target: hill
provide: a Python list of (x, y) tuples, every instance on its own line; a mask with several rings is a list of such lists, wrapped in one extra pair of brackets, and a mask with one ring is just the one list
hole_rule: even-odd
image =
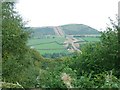
[(43, 36), (47, 35), (55, 35), (54, 29), (51, 27), (30, 27), (30, 29), (31, 33), (32, 31), (31, 36), (39, 38), (45, 37)]
[(82, 24), (67, 24), (69, 25), (65, 25), (61, 26), (61, 29), (68, 35), (85, 35), (96, 34), (100, 34), (99, 31), (89, 26)]
[[(75, 51), (79, 51), (80, 53), (81, 46), (88, 42), (88, 43), (91, 42), (96, 42), (100, 41), (99, 37), (96, 36), (99, 34), (100, 34), (100, 32), (93, 28), (86, 25), (80, 24), (66, 24), (68, 25), (64, 25), (52, 27), (31, 27), (30, 29), (26, 29), (32, 31), (31, 37), (32, 36), (28, 41), (28, 46), (30, 46), (32, 48), (36, 49), (39, 53), (45, 57), (51, 57), (49, 56), (53, 57), (53, 56), (55, 57), (64, 55), (68, 55)], [(51, 55), (48, 55), (49, 54)]]
[[(30, 34), (34, 37), (44, 37), (46, 35), (58, 35), (59, 32), (63, 32), (63, 34), (68, 35), (97, 35), (101, 33), (97, 30), (89, 26), (82, 24), (66, 24), (68, 25), (64, 25), (53, 27), (31, 27), (31, 31), (34, 33)], [(57, 34), (56, 32), (57, 30)]]

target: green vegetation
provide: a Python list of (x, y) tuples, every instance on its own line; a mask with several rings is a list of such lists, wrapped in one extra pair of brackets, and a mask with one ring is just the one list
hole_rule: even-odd
[[(93, 28), (86, 25), (80, 24), (69, 24), (67, 25), (59, 26), (65, 33), (65, 35), (100, 35), (100, 32)], [(55, 35), (55, 32), (53, 28), (55, 27), (32, 27), (28, 29), (27, 30), (32, 32), (31, 36), (35, 38), (41, 38), (46, 35)]]
[[(101, 35), (99, 34), (101, 33), (96, 30), (86, 25), (78, 24), (71, 24), (67, 25), (59, 26), (59, 29), (55, 29), (59, 31), (58, 32), (62, 32), (65, 34), (62, 36), (57, 36), (55, 32), (57, 32), (54, 29), (56, 27), (32, 27), (28, 29), (26, 29), (26, 30), (31, 32), (31, 36), (29, 40), (28, 41), (28, 46), (29, 46), (35, 49), (39, 52), (40, 52), (41, 55), (45, 56), (45, 54), (52, 54), (56, 53), (54, 54), (66, 53), (66, 56), (70, 51), (67, 50), (67, 45), (65, 48), (64, 44), (65, 46), (64, 42), (68, 39), (66, 38), (71, 37), (69, 34), (73, 35), (73, 37), (79, 40), (81, 40), (77, 43), (81, 45), (82, 47), (83, 43), (90, 42), (95, 42), (100, 41), (98, 37), (97, 36), (97, 35)], [(87, 35), (94, 35), (92, 36), (85, 36)], [(60, 31), (59, 30), (60, 28)], [(76, 36), (77, 35), (79, 36)]]
[(37, 50), (41, 53), (39, 54), (49, 54), (56, 53), (60, 53), (64, 52), (62, 53), (66, 52), (67, 52), (67, 51), (63, 49), (64, 50), (60, 49), (55, 49), (57, 50), (53, 49), (49, 49), (47, 50), (43, 49), (39, 50), (41, 49)]
[[(35, 51), (34, 51), (27, 46), (27, 41), (29, 36), (29, 32), (26, 32), (24, 29), (24, 25), (21, 18), (13, 9), (14, 7), (14, 3), (12, 2), (3, 2), (2, 5), (2, 82), (17, 84), (15, 83), (17, 82), (24, 87), (34, 87), (34, 85), (36, 82), (36, 76), (38, 72), (38, 69), (36, 67), (35, 62), (39, 60), (41, 60), (42, 57)], [(40, 58), (37, 58), (38, 57)]]
[(100, 38), (94, 37), (82, 37), (83, 40), (89, 42), (93, 42), (100, 41)]
[(65, 25), (61, 26), (62, 29), (66, 34), (71, 35), (80, 35), (93, 34), (98, 34), (99, 35), (100, 34), (97, 30), (90, 27), (86, 25), (80, 24), (68, 24), (70, 25)]
[(100, 41), (100, 37), (93, 37), (90, 36), (86, 37), (74, 37), (77, 38), (79, 40), (81, 41), (79, 42), (95, 42)]
[[(64, 41), (67, 39), (64, 37), (59, 37), (55, 35), (51, 35), (49, 36), (44, 36), (44, 37), (40, 39), (41, 38), (31, 38), (28, 40), (28, 44), (27, 45), (35, 49), (42, 55), (46, 54), (61, 53), (66, 53), (67, 54), (68, 53), (67, 48), (64, 47)], [(100, 37), (95, 37), (89, 36), (85, 37), (87, 36), (76, 37), (76, 35), (74, 38), (78, 39), (80, 44), (80, 49), (82, 45), (83, 44), (87, 42), (96, 42), (100, 41)]]
[(31, 46), (33, 45), (40, 44), (45, 44), (53, 42), (57, 42), (61, 44), (64, 42), (65, 38), (64, 37), (60, 37), (54, 36), (50, 35), (52, 36), (47, 37), (49, 38), (37, 39), (39, 38), (34, 39), (32, 38), (28, 40), (28, 45), (32, 45)]
[(49, 38), (39, 39), (29, 39), (28, 42), (28, 46), (29, 46), (35, 49), (42, 55), (46, 54), (61, 53), (68, 53), (64, 46), (63, 45), (65, 44), (63, 44), (65, 40), (65, 38), (64, 37), (50, 36)]
[(30, 29), (33, 33), (34, 31), (33, 36), (41, 35), (39, 34), (44, 35), (55, 35), (55, 33), (52, 27), (46, 27), (42, 28), (38, 27), (31, 27)]
[(21, 18), (20, 17), (14, 10), (14, 3), (12, 2), (5, 2), (3, 3), (2, 4), (2, 17), (3, 21), (2, 28), (2, 37), (3, 44), (2, 42), (3, 47), (2, 60), (2, 85), (3, 83), (2, 88), (22, 88), (20, 89), (29, 88), (57, 88), (61, 89), (78, 88), (90, 89), (95, 88), (107, 88), (111, 90), (113, 88), (119, 89), (120, 87), (120, 53), (120, 43), (117, 41), (120, 41), (118, 37), (120, 29), (117, 25), (113, 24), (113, 28), (109, 28), (104, 32), (102, 34), (100, 38), (100, 41), (95, 43), (91, 43), (91, 42), (86, 44), (81, 48), (82, 52), (83, 53), (76, 52), (72, 55), (67, 57), (63, 57), (54, 59), (50, 59), (44, 58), (39, 54), (39, 52), (34, 49), (30, 48), (27, 44), (27, 40), (29, 39), (29, 32), (25, 31), (24, 29), (24, 25)]

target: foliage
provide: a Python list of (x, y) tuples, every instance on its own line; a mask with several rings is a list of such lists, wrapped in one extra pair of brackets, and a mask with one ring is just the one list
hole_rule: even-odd
[(18, 88), (17, 84), (16, 83), (21, 85), (22, 87), (27, 88), (37, 88), (35, 87), (42, 88), (94, 88), (120, 88), (120, 67), (118, 53), (119, 55), (119, 48), (120, 46), (118, 42), (118, 32), (119, 28), (113, 27), (115, 28), (107, 28), (107, 30), (106, 31), (102, 33), (101, 40), (100, 42), (83, 44), (84, 45), (81, 50), (82, 50), (82, 54), (78, 52), (75, 52), (75, 55), (71, 56), (53, 59), (46, 59), (41, 56), (37, 51), (27, 46), (27, 41), (29, 37), (29, 33), (28, 32), (24, 30), (24, 25), (20, 16), (13, 10), (14, 8), (14, 3), (12, 2), (4, 2), (2, 6), (2, 13), (3, 11), (2, 20), (3, 18), (2, 31), (3, 51), (2, 56), (3, 60), (2, 63), (3, 67), (3, 71), (2, 76), (3, 74), (2, 82), (5, 82), (2, 87), (7, 87)]
[(19, 83), (15, 84), (11, 83), (2, 82), (2, 87), (0, 87), (1, 88), (21, 88), (21, 90), (25, 90), (24, 89)]
[(120, 79), (117, 79), (116, 76), (112, 75), (112, 70), (109, 74), (108, 72), (107, 75), (105, 73), (105, 81), (103, 86), (101, 87), (104, 88), (120, 88)]
[(68, 53), (62, 52), (64, 53), (59, 53), (47, 54), (41, 55), (45, 58), (55, 58), (68, 57), (69, 56), (70, 57), (74, 55), (74, 53)]
[(97, 30), (86, 25), (82, 24), (67, 24), (69, 25), (65, 25), (61, 26), (62, 30), (66, 33), (64, 34), (73, 35), (82, 35), (93, 34), (97, 35), (95, 34), (100, 34)]
[[(25, 31), (24, 28), (24, 24), (21, 17), (19, 16), (17, 12), (14, 11), (14, 2), (3, 2), (2, 5), (2, 72), (2, 81), (8, 82), (10, 83), (14, 83), (18, 82), (19, 83), (24, 87), (35, 87), (36, 79), (37, 69), (34, 65), (34, 60), (39, 59), (38, 60), (43, 59), (41, 58), (38, 59), (37, 56), (39, 57), (36, 53), (29, 49), (29, 48), (26, 44), (29, 37), (29, 32)], [(33, 56), (35, 57), (37, 58), (33, 58)]]
[[(38, 78), (37, 82), (38, 80), (38, 87), (47, 88), (58, 88), (65, 87), (65, 86), (62, 82), (60, 78), (61, 78), (60, 75), (61, 70), (66, 66), (63, 65), (63, 66), (59, 64), (62, 64), (62, 63), (61, 59), (60, 61), (49, 60), (45, 60), (43, 61), (41, 67), (42, 65), (42, 69), (39, 70), (39, 74), (37, 80)], [(59, 68), (58, 66), (59, 65)]]
[(118, 57), (118, 50), (119, 46), (117, 40), (118, 38), (116, 30), (114, 31), (110, 29), (112, 28), (108, 28), (107, 31), (103, 32), (103, 33), (101, 37), (101, 42), (93, 43), (89, 43), (85, 45), (82, 49), (82, 54), (79, 54), (74, 57), (73, 64), (70, 65), (72, 68), (77, 69), (77, 70), (79, 73), (80, 76), (80, 73), (83, 70), (90, 73), (92, 71), (94, 71), (95, 74), (102, 73), (100, 72), (108, 71), (114, 69), (115, 69), (117, 75), (118, 73), (119, 64), (117, 66), (117, 63), (119, 63)]
[(40, 38), (40, 36), (49, 35), (55, 35), (54, 29), (50, 27), (42, 27), (44, 28), (38, 27), (33, 27), (29, 30), (33, 32), (31, 35), (35, 38)]

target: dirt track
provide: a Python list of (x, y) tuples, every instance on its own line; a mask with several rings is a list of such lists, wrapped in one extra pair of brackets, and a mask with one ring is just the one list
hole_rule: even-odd
[(56, 35), (60, 36), (64, 36), (64, 34), (63, 30), (59, 27), (55, 27), (53, 28), (56, 34)]
[[(75, 38), (71, 37), (67, 37), (67, 40), (65, 42), (68, 47), (69, 43), (71, 45), (71, 49), (68, 50), (72, 52), (74, 51), (77, 51), (83, 53), (76, 47), (75, 42), (79, 41)], [(78, 47), (79, 47), (79, 46), (78, 45)]]
[[(76, 51), (81, 52), (76, 46), (75, 42), (79, 41), (75, 38), (71, 37), (66, 37), (67, 40), (64, 42), (66, 42), (66, 46), (67, 45), (71, 44), (71, 50), (69, 51)], [(64, 36), (64, 34), (63, 30), (59, 27), (54, 27), (54, 32), (55, 30), (56, 35), (60, 36)], [(77, 42), (78, 46), (79, 48), (79, 44)]]

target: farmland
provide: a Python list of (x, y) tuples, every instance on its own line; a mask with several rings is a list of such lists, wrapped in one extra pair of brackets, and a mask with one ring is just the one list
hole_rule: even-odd
[[(36, 27), (31, 29), (24, 27), (25, 23), (21, 16), (16, 13), (14, 6), (14, 2), (3, 2), (6, 0), (1, 0), (3, 1), (2, 5), (2, 36), (1, 34), (2, 40), (2, 47), (1, 60), (2, 58), (1, 65), (2, 66), (1, 73), (1, 84), (0, 88), (3, 90), (11, 89), (30, 90), (44, 89), (51, 88), (61, 90), (63, 89), (68, 90), (72, 90), (72, 88), (88, 90), (96, 89), (106, 89), (111, 90), (115, 89), (116, 90), (120, 90), (120, 41), (119, 34), (120, 29), (118, 24), (113, 21), (112, 25), (105, 30), (101, 35), (97, 35), (98, 31), (85, 25), (75, 24), (77, 25), (65, 25), (63, 29), (62, 26), (48, 27)], [(34, 33), (30, 34), (26, 29), (30, 30)], [(31, 12), (32, 15), (38, 13)], [(26, 2), (25, 6), (28, 4)], [(49, 4), (52, 6), (49, 2), (47, 5)], [(95, 31), (96, 33), (92, 33)], [(71, 54), (64, 54), (69, 53)]]
[(82, 42), (95, 42), (100, 41), (100, 38), (98, 37), (92, 37), (88, 36), (90, 37), (74, 37), (76, 38)]
[(29, 39), (28, 44), (28, 45), (32, 45), (41, 44), (48, 43), (55, 42), (55, 41), (59, 43), (63, 43), (65, 39), (65, 37), (61, 37), (53, 36), (52, 35), (48, 38), (43, 37), (45, 38), (42, 39), (36, 38)]
[[(28, 46), (30, 46), (30, 47), (35, 49), (42, 55), (47, 54), (60, 53), (64, 53), (68, 54), (69, 52), (65, 46), (64, 47), (65, 44), (64, 43), (66, 39), (65, 37), (59, 37), (54, 35), (53, 37), (52, 34), (49, 38), (45, 38), (41, 39), (37, 38), (31, 39), (28, 41)], [(97, 42), (101, 40), (97, 37), (76, 37), (76, 38), (79, 42), (79, 44), (83, 44), (89, 42)]]
[(63, 42), (64, 44), (65, 37), (58, 37), (56, 36), (55, 38), (55, 35), (53, 39), (53, 36), (52, 36), (48, 38), (41, 39), (35, 38), (37, 39), (31, 39), (28, 41), (28, 45), (32, 47), (30, 48), (34, 48), (39, 52), (40, 52), (41, 55), (43, 55), (47, 53), (51, 54), (54, 53), (68, 53), (66, 49), (63, 45), (64, 45)]
[[(75, 51), (80, 51), (80, 45), (81, 47), (80, 43), (81, 44), (83, 45), (84, 43), (91, 42), (96, 42), (100, 41), (99, 37), (96, 36), (101, 34), (96, 30), (88, 26), (81, 24), (69, 24), (67, 25), (52, 27), (53, 26), (49, 27), (35, 27), (30, 29), (32, 33), (31, 32), (31, 37), (28, 41), (28, 44), (27, 45), (36, 50), (42, 55), (48, 54), (63, 53), (68, 54)], [(87, 35), (89, 36), (86, 36)]]

